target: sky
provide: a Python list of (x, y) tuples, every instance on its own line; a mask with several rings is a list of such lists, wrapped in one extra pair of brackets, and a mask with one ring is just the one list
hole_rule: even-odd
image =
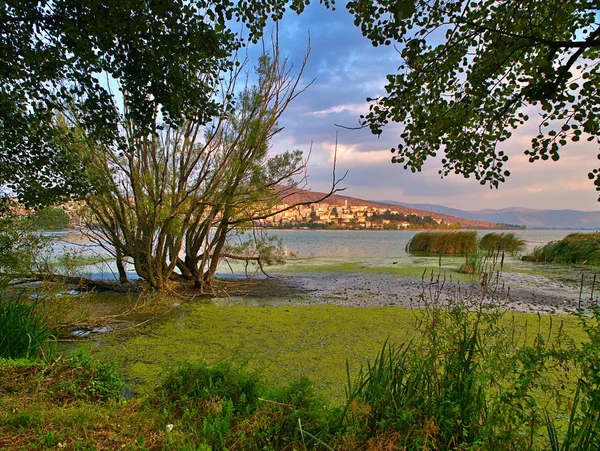
[(481, 185), (473, 178), (451, 175), (441, 180), (438, 171), (441, 167), (437, 161), (428, 161), (420, 173), (413, 173), (398, 164), (392, 164), (390, 149), (395, 146), (402, 129), (401, 124), (388, 124), (379, 139), (367, 129), (350, 130), (336, 126), (357, 127), (360, 115), (368, 112), (367, 96), (373, 98), (384, 93), (385, 76), (396, 71), (401, 62), (394, 47), (373, 47), (353, 23), (353, 18), (340, 3), (334, 12), (317, 3), (310, 5), (300, 16), (289, 11), (279, 24), (280, 51), (298, 69), (306, 52), (310, 36), (310, 52), (302, 80), (305, 85), (314, 80), (311, 86), (289, 106), (279, 123), (285, 128), (272, 141), (272, 152), (299, 149), (307, 153), (312, 146), (308, 169), (308, 188), (314, 191), (328, 191), (331, 187), (334, 149), (337, 135), (337, 175), (349, 173), (340, 185), (346, 189), (341, 194), (371, 200), (391, 200), (409, 203), (427, 203), (468, 210), (520, 207), (542, 209), (565, 209), (600, 211), (597, 192), (586, 174), (597, 165), (598, 146), (586, 141), (568, 144), (561, 152), (561, 158), (558, 162), (548, 161), (529, 162), (524, 152), (537, 132), (537, 123), (534, 118), (517, 130), (502, 148), (510, 159), (505, 167), (512, 174), (498, 190)]

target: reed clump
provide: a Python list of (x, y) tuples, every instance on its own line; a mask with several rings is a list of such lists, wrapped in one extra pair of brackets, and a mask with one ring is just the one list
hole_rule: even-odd
[(33, 302), (22, 297), (11, 298), (0, 292), (0, 357), (12, 359), (25, 358), (37, 358), (46, 346), (52, 334), (45, 320), (39, 313), (37, 309), (37, 302)]
[(519, 239), (516, 237), (514, 233), (502, 233), (492, 232), (484, 235), (479, 242), (479, 249), (483, 251), (499, 251), (508, 252), (514, 255), (515, 254), (524, 250), (526, 244), (525, 240)]
[(561, 240), (550, 242), (543, 246), (537, 247), (528, 255), (523, 257), (524, 260), (537, 262), (554, 263), (576, 264), (600, 266), (600, 233), (596, 232), (594, 233), (576, 233), (570, 234)]
[(476, 231), (440, 231), (430, 232), (418, 232), (407, 244), (407, 251), (412, 252), (422, 252), (435, 254), (452, 255), (461, 255), (473, 253), (477, 250), (477, 235)]

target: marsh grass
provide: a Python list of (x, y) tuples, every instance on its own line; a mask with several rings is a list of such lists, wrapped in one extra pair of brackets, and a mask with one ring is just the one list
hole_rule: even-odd
[(484, 235), (479, 241), (478, 246), (481, 251), (501, 251), (508, 252), (514, 255), (524, 250), (526, 246), (526, 241), (516, 237), (514, 233), (502, 233), (492, 232)]
[(537, 247), (528, 255), (523, 257), (524, 260), (537, 262), (579, 264), (586, 265), (600, 266), (600, 233), (596, 232), (594, 233), (576, 233), (570, 234), (561, 240), (550, 242), (543, 246)]
[[(351, 435), (354, 448), (366, 449), (393, 437), (394, 449), (434, 449), (439, 450), (472, 449), (492, 450), (499, 449), (598, 449), (598, 391), (600, 379), (597, 375), (596, 351), (587, 353), (586, 348), (600, 342), (597, 314), (592, 318), (580, 316), (582, 327), (587, 331), (589, 340), (583, 347), (565, 336), (562, 322), (554, 331), (551, 319), (549, 328), (542, 328), (541, 324), (519, 325), (501, 309), (491, 307), (502, 303), (502, 293), (492, 284), (482, 281), (482, 291), (443, 298), (438, 291), (424, 291), (423, 296), (428, 306), (418, 313), (420, 337), (400, 345), (387, 341), (372, 362), (368, 362), (353, 380), (351, 372), (347, 372), (347, 402), (344, 415), (346, 420), (345, 441)], [(584, 386), (586, 391), (585, 401), (579, 399)], [(579, 374), (587, 374), (587, 379), (579, 378)]]
[(432, 254), (451, 255), (461, 255), (473, 253), (477, 250), (477, 233), (474, 231), (439, 231), (435, 232), (419, 232), (407, 243), (407, 251), (412, 252), (423, 252)]
[(9, 297), (4, 293), (0, 293), (0, 357), (9, 358), (37, 358), (47, 349), (48, 340), (52, 337), (52, 333), (45, 319), (38, 311), (38, 300), (28, 300), (25, 296)]

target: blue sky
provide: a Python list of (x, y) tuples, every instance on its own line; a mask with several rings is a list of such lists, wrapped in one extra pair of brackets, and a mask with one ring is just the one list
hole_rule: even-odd
[(546, 161), (529, 164), (523, 153), (538, 130), (534, 112), (530, 122), (518, 130), (502, 148), (510, 157), (508, 168), (512, 174), (500, 188), (492, 190), (487, 186), (482, 186), (473, 178), (467, 179), (454, 175), (441, 179), (437, 172), (440, 167), (435, 160), (428, 162), (421, 173), (414, 174), (391, 162), (390, 149), (395, 146), (402, 127), (398, 124), (389, 124), (379, 139), (367, 130), (346, 130), (334, 125), (357, 126), (359, 115), (368, 112), (367, 98), (382, 94), (386, 75), (395, 72), (399, 64), (399, 56), (393, 47), (375, 48), (361, 34), (342, 3), (333, 12), (318, 4), (311, 4), (303, 14), (287, 13), (279, 25), (280, 50), (298, 67), (305, 53), (310, 33), (311, 51), (303, 77), (305, 84), (315, 79), (311, 87), (291, 104), (280, 122), (284, 129), (273, 141), (273, 152), (299, 148), (307, 153), (312, 143), (308, 186), (315, 191), (327, 191), (331, 183), (332, 156), (338, 132), (337, 173), (349, 172), (343, 183), (346, 195), (374, 200), (394, 200), (412, 203), (431, 203), (464, 209), (523, 207), (545, 209), (572, 209), (598, 211), (600, 207), (593, 184), (586, 174), (597, 165), (598, 146), (586, 141), (569, 144), (562, 152), (559, 162)]

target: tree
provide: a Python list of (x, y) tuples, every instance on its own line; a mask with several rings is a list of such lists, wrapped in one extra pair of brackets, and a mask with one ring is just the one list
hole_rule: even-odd
[[(95, 190), (86, 198), (91, 214), (89, 223), (91, 235), (116, 258), (120, 281), (128, 281), (123, 261), (130, 258), (138, 275), (156, 289), (162, 289), (172, 278), (183, 278), (194, 282), (197, 287), (205, 290), (211, 287), (219, 263), (223, 258), (257, 262), (260, 266), (269, 259), (274, 259), (274, 243), (258, 233), (251, 244), (241, 246), (230, 243), (229, 239), (235, 232), (260, 226), (259, 221), (279, 212), (272, 209), (302, 181), (293, 178), (305, 167), (301, 152), (293, 151), (273, 156), (268, 154), (270, 140), (280, 129), (277, 121), (290, 102), (304, 90), (298, 86), (304, 63), (297, 77), (292, 77), (287, 63), (281, 60), (275, 45), (272, 56), (261, 59), (257, 72), (256, 86), (246, 86), (238, 96), (233, 94), (243, 67), (229, 73), (231, 77), (216, 88), (211, 97), (220, 97), (222, 108), (210, 124), (203, 124), (195, 115), (182, 127), (160, 126), (160, 117), (155, 114), (153, 132), (144, 134), (139, 124), (130, 119), (122, 127), (124, 146), (114, 147), (85, 135), (82, 128), (63, 124), (64, 146), (83, 156)], [(69, 119), (76, 125), (78, 119), (74, 115)]]
[[(590, 141), (600, 142), (600, 73), (599, 69), (600, 31), (597, 21), (597, 4), (586, 0), (509, 0), (501, 2), (482, 0), (471, 1), (443, 0), (434, 1), (414, 0), (354, 0), (346, 5), (356, 18), (355, 22), (374, 45), (398, 45), (402, 62), (398, 73), (387, 75), (386, 95), (371, 100), (370, 111), (361, 121), (378, 135), (389, 121), (405, 124), (398, 146), (392, 149), (392, 161), (418, 172), (427, 159), (443, 153), (441, 177), (453, 172), (468, 177), (473, 174), (480, 183), (496, 187), (511, 174), (504, 166), (509, 159), (502, 147), (514, 130), (529, 120), (531, 114), (540, 113), (539, 132), (525, 152), (531, 162), (538, 160), (559, 160), (561, 147), (585, 137)], [(594, 168), (589, 175), (600, 191), (600, 171)]]
[[(208, 123), (221, 108), (211, 96), (222, 72), (230, 68), (234, 61), (231, 57), (245, 42), (228, 28), (228, 20), (235, 19), (244, 23), (248, 30), (248, 40), (259, 40), (268, 18), (279, 19), (287, 6), (300, 13), (305, 5), (303, 0), (284, 1), (178, 0), (16, 0), (0, 2), (0, 183), (12, 189), (21, 199), (32, 205), (63, 199), (73, 193), (86, 192), (89, 188), (85, 176), (85, 166), (63, 144), (56, 118), (57, 113), (76, 109), (86, 133), (110, 145), (126, 146), (118, 129), (119, 125), (132, 119), (141, 135), (146, 135), (154, 124), (154, 115), (159, 111), (168, 127), (178, 128), (194, 115), (195, 122)], [(120, 96), (114, 96), (110, 88), (116, 81), (127, 104), (126, 111), (119, 107)]]

